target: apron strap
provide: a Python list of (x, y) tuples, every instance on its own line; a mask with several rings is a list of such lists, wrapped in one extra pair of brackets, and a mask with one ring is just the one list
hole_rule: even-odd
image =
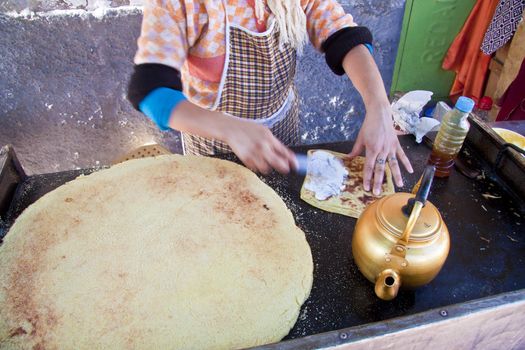
[[(230, 22), (229, 23), (228, 10), (226, 0), (222, 0), (222, 3), (224, 11), (225, 16), (226, 32), (230, 31), (229, 30)], [(228, 46), (228, 43), (226, 43), (226, 46)]]

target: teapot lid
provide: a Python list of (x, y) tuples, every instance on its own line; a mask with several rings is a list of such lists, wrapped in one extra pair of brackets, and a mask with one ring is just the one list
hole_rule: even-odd
[[(397, 193), (392, 195), (385, 197), (378, 202), (376, 213), (376, 220), (387, 230), (380, 230), (388, 232), (397, 238), (401, 237), (409, 218), (403, 214), (402, 207), (406, 205), (408, 200), (415, 195), (408, 193)], [(409, 241), (414, 242), (423, 242), (431, 240), (439, 233), (442, 228), (442, 220), (438, 210), (433, 204), (427, 201), (424, 208), (422, 208), (420, 215), (411, 233)]]

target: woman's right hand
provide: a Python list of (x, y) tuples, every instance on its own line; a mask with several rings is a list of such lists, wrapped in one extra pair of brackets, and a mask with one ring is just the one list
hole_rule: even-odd
[(225, 137), (225, 142), (231, 147), (233, 151), (244, 164), (253, 171), (268, 174), (273, 168), (284, 175), (297, 167), (295, 154), (277, 139), (267, 127), (250, 121), (238, 119), (232, 119), (229, 123), (229, 127)]
[(274, 169), (284, 174), (288, 173), (297, 167), (295, 155), (274, 136), (268, 128), (250, 121), (232, 117), (220, 112), (204, 109), (188, 101), (182, 101), (172, 110), (169, 125), (173, 129), (201, 136), (207, 138), (220, 140), (228, 144), (241, 161), (249, 168), (254, 171), (266, 174)]

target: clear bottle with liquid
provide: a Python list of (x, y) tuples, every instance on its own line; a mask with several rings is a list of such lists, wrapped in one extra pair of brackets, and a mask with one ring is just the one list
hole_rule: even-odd
[(461, 148), (468, 132), (470, 125), (467, 119), (475, 104), (472, 99), (462, 96), (457, 101), (455, 107), (444, 115), (442, 120), (441, 125), (433, 145), (433, 149), (428, 162), (428, 163), (436, 166), (435, 177), (448, 177), (454, 164), (455, 159)]
[(483, 96), (475, 106), (473, 112), (476, 115), (482, 120), (486, 122), (490, 121), (490, 119), (489, 114), (491, 110), (493, 105), (493, 101), (490, 97), (486, 96)]

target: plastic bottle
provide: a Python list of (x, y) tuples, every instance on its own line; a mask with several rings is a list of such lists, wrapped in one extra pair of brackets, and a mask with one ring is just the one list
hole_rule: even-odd
[(483, 96), (476, 104), (473, 113), (478, 116), (478, 117), (484, 121), (489, 121), (489, 113), (492, 108), (493, 102), (493, 100), (488, 96)]
[(434, 142), (433, 149), (429, 159), (428, 163), (436, 166), (435, 177), (447, 177), (449, 176), (456, 157), (460, 150), (467, 134), (470, 126), (467, 119), (475, 104), (472, 99), (463, 96), (458, 99), (454, 109), (446, 113), (443, 117), (439, 131)]

